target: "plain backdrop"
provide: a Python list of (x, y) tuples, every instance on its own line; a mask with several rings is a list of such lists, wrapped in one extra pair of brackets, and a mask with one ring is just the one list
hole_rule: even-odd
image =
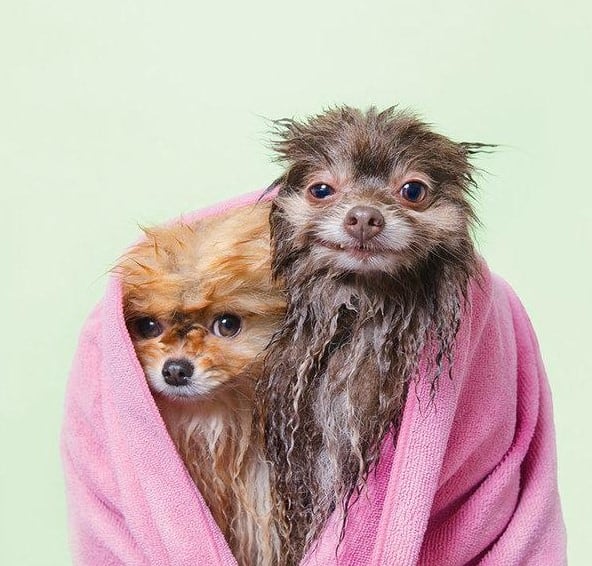
[(268, 184), (278, 172), (267, 145), (270, 118), (306, 116), (334, 104), (389, 106), (396, 103), (416, 109), (441, 132), (458, 140), (500, 143), (499, 151), (478, 161), (483, 170), (478, 198), (483, 228), (477, 232), (478, 247), (494, 269), (508, 279), (522, 298), (537, 329), (554, 396), (561, 496), (568, 530), (571, 564), (589, 564), (592, 493), (591, 418), (592, 376), (590, 356), (592, 206), (590, 173), (592, 13), (589, 3), (497, 0), (312, 2), (173, 2), (106, 0), (101, 2), (8, 0), (0, 4), (0, 228), (1, 232), (0, 501), (0, 565), (62, 565), (70, 562), (58, 438), (67, 376), (82, 321), (104, 290), (107, 271), (128, 243), (138, 237), (138, 223), (149, 224)]

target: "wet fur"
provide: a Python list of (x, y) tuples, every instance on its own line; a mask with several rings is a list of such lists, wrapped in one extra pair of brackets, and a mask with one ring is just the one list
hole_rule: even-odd
[[(266, 464), (261, 458), (262, 443), (252, 427), (254, 386), (261, 372), (261, 354), (281, 320), (285, 306), (282, 293), (272, 284), (269, 260), (269, 204), (261, 204), (233, 210), (219, 217), (203, 219), (191, 224), (181, 223), (146, 230), (146, 237), (123, 257), (116, 269), (122, 279), (125, 317), (140, 362), (166, 426), (192, 478), (202, 494), (240, 565), (277, 563), (278, 539), (270, 519), (269, 477)], [(186, 397), (177, 397), (164, 382), (161, 372), (164, 361), (171, 357), (187, 357), (195, 364), (196, 386)], [(211, 334), (211, 320), (217, 315), (228, 312), (241, 315), (244, 327), (234, 338), (222, 338)], [(158, 320), (165, 326), (163, 334), (155, 338), (142, 338), (134, 334), (134, 321), (147, 315)]]
[[(273, 276), (284, 283), (289, 294), (286, 320), (268, 350), (257, 405), (266, 442), (266, 454), (272, 464), (275, 518), (281, 531), (283, 564), (297, 564), (319, 535), (331, 513), (336, 511), (345, 525), (348, 509), (378, 460), (382, 441), (390, 431), (395, 438), (410, 380), (415, 376), (422, 353), (432, 387), (450, 364), (468, 282), (478, 269), (470, 232), (471, 223), (475, 220), (470, 198), (475, 179), (469, 157), (485, 145), (456, 143), (434, 132), (416, 116), (391, 108), (382, 112), (341, 107), (303, 121), (285, 120), (277, 122), (276, 152), (287, 169), (275, 185), (280, 188), (271, 213)], [(375, 205), (387, 220), (383, 232), (360, 247), (342, 229), (345, 213), (355, 205)], [(416, 207), (402, 201), (397, 191), (408, 178), (419, 178), (429, 186), (429, 200)], [(328, 201), (312, 202), (306, 188), (321, 182), (337, 187), (337, 194)]]

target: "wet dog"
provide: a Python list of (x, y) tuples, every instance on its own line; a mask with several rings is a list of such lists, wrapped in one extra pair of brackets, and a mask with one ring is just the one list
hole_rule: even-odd
[(252, 428), (255, 381), (261, 373), (261, 354), (283, 317), (285, 306), (283, 295), (272, 283), (269, 254), (269, 204), (261, 204), (232, 210), (222, 215), (187, 224), (181, 223), (146, 230), (146, 238), (129, 250), (116, 268), (122, 282), (125, 319), (139, 360), (167, 428), (192, 478), (199, 489), (240, 564), (244, 566), (277, 563), (277, 537), (270, 519), (269, 474), (261, 456), (263, 444)]
[(381, 443), (390, 431), (396, 436), (408, 385), (417, 370), (420, 354), (426, 359), (428, 375), (433, 385), (450, 364), (468, 282), (479, 271), (469, 228), (476, 218), (470, 201), (475, 172), (469, 157), (484, 147), (480, 144), (457, 143), (435, 132), (413, 114), (390, 108), (382, 112), (341, 107), (300, 122), (292, 120), (278, 120), (275, 149), (286, 170), (275, 185), (279, 190), (271, 212), (273, 276), (284, 283), (289, 297), (286, 319), (267, 352), (264, 379), (256, 397), (266, 441), (266, 453), (273, 467), (275, 516), (281, 531), (284, 564), (296, 564), (320, 533), (331, 513), (337, 511), (344, 522), (350, 505), (379, 458)]

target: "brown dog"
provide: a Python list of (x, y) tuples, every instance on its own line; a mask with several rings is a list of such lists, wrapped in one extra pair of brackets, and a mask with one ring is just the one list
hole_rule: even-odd
[(277, 122), (279, 137), (274, 147), (287, 169), (277, 183), (280, 189), (271, 213), (273, 274), (284, 282), (289, 295), (286, 320), (268, 351), (258, 404), (266, 437), (266, 453), (273, 465), (276, 521), (281, 525), (285, 564), (296, 564), (320, 532), (332, 511), (337, 510), (344, 521), (352, 496), (358, 492), (379, 457), (380, 445), (388, 431), (396, 432), (406, 394), (406, 386), (416, 371), (420, 355), (425, 349), (434, 384), (451, 358), (468, 281), (477, 271), (476, 257), (469, 229), (475, 218), (470, 200), (474, 170), (468, 158), (484, 146), (454, 142), (434, 132), (414, 115), (394, 109), (361, 111), (343, 106), (302, 122), (284, 120)]

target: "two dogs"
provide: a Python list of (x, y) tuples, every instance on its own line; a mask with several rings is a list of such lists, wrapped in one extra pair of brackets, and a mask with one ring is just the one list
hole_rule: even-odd
[(166, 425), (188, 469), (241, 564), (297, 564), (335, 511), (344, 523), (350, 504), (379, 458), (381, 443), (390, 431), (395, 435), (409, 385), (422, 355), (434, 385), (441, 373), (449, 369), (469, 278), (477, 275), (477, 260), (469, 232), (475, 216), (470, 202), (475, 173), (469, 159), (482, 145), (456, 143), (436, 133), (413, 115), (391, 108), (382, 112), (341, 107), (302, 122), (279, 120), (275, 149), (286, 170), (275, 184), (279, 192), (270, 209), (264, 203), (187, 225), (153, 230), (120, 261), (125, 314), (135, 348)]

